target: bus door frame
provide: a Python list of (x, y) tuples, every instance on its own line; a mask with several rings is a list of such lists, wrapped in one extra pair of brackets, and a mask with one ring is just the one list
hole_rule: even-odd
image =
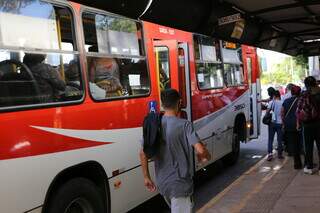
[[(186, 102), (185, 106), (181, 108), (181, 115), (185, 118), (190, 121), (192, 120), (191, 115), (192, 115), (191, 110), (191, 95), (190, 76), (189, 53), (188, 42), (179, 42), (176, 40), (154, 40), (153, 45), (155, 53), (156, 68), (157, 72), (157, 82), (159, 94), (160, 93), (159, 74), (159, 67), (158, 60), (156, 56), (156, 47), (167, 47), (169, 51), (169, 72), (170, 84), (171, 88), (178, 90), (182, 95), (182, 92), (180, 88), (179, 75), (182, 75), (178, 72), (180, 72), (179, 66), (184, 65), (185, 86), (181, 89), (184, 89), (186, 94), (185, 98), (185, 102)], [(184, 55), (179, 55), (179, 48), (183, 49)]]
[[(250, 53), (251, 54), (246, 54), (245, 62), (247, 67), (248, 77), (248, 82), (250, 93), (250, 121), (252, 126), (250, 132), (250, 139), (255, 139), (259, 137), (260, 133), (261, 124), (260, 120), (261, 116), (261, 86), (260, 81), (258, 77), (259, 73), (258, 74), (259, 70), (257, 58), (254, 54)], [(251, 63), (248, 63), (250, 59)], [(249, 74), (250, 71), (250, 76)]]

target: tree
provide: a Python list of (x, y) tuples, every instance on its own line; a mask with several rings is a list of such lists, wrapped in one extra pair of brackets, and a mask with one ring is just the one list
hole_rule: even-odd
[(118, 18), (114, 18), (116, 19), (110, 20), (109, 25), (110, 30), (119, 31), (124, 32), (133, 33), (137, 31), (137, 27), (135, 22), (130, 20)]
[(306, 70), (308, 66), (308, 60), (306, 57), (302, 56), (298, 56), (296, 57), (289, 57), (285, 58), (282, 62), (273, 65), (270, 70), (269, 69), (267, 73), (262, 73), (262, 75), (261, 80), (263, 84), (281, 85), (285, 85), (289, 83), (300, 83), (302, 79), (304, 79), (306, 74)]
[(25, 7), (30, 4), (36, 1), (34, 0), (3, 0), (1, 1), (0, 2), (0, 10), (4, 12), (19, 12), (21, 8)]

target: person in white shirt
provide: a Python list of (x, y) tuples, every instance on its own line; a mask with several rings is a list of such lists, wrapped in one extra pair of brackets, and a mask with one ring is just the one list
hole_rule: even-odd
[(283, 154), (282, 156), (283, 148), (282, 141), (283, 136), (282, 129), (282, 116), (281, 112), (282, 108), (282, 103), (281, 96), (279, 91), (275, 91), (274, 95), (273, 100), (269, 102), (267, 111), (271, 111), (272, 115), (272, 121), (270, 125), (268, 126), (269, 130), (268, 141), (268, 156), (267, 160), (270, 161), (273, 159), (273, 153), (272, 155), (273, 149), (273, 142), (275, 133), (277, 133), (278, 151), (278, 157), (279, 159), (283, 159)]

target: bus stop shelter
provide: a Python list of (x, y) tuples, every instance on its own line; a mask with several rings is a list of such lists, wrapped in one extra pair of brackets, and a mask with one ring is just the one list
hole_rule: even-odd
[(265, 1), (245, 0), (158, 0), (72, 0), (85, 5), (97, 7), (104, 10), (136, 19), (139, 18), (143, 20), (175, 28), (216, 37), (222, 39), (285, 53), (293, 56), (301, 54), (309, 56), (316, 55), (320, 55), (320, 0), (271, 0)]

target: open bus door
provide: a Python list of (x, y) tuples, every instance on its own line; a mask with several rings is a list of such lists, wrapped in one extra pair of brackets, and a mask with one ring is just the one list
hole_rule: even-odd
[(181, 43), (174, 40), (157, 40), (153, 42), (155, 52), (157, 73), (159, 85), (159, 92), (165, 89), (172, 88), (178, 90), (181, 95), (182, 99), (181, 109), (181, 117), (185, 118), (191, 121), (191, 114), (190, 79), (188, 58), (189, 58), (188, 46), (187, 43)]
[(245, 50), (244, 59), (246, 64), (248, 76), (248, 82), (250, 90), (250, 121), (251, 125), (250, 130), (250, 138), (252, 139), (256, 138), (260, 135), (261, 121), (260, 123), (261, 117), (261, 85), (259, 75), (260, 77), (260, 69), (257, 56), (256, 49), (252, 47), (246, 47)]

